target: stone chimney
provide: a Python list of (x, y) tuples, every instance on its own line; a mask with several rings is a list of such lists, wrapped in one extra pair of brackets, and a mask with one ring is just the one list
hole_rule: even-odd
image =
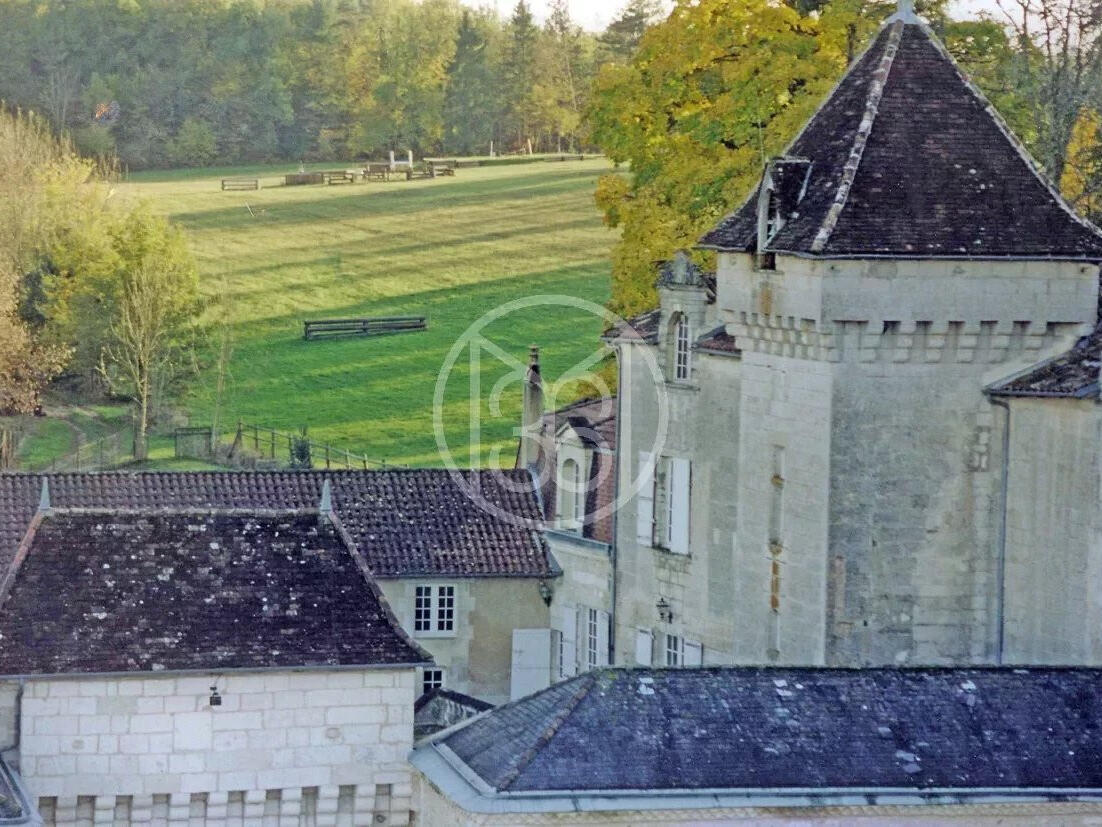
[(523, 408), (521, 426), (520, 445), (518, 454), (517, 467), (526, 468), (536, 462), (538, 457), (544, 407), (542, 380), (539, 358), (539, 348), (534, 345), (530, 347), (529, 362), (523, 393)]

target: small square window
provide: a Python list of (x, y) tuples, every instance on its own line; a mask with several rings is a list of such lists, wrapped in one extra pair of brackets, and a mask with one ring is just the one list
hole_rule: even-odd
[(427, 669), (423, 670), (422, 683), (422, 694), (427, 694), (432, 691), (443, 687), (444, 683), (444, 678), (443, 669)]

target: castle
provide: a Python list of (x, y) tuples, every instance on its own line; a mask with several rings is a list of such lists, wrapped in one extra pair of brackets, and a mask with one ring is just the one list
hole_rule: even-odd
[[(768, 162), (757, 190), (700, 242), (719, 259), (714, 278), (681, 256), (661, 270), (659, 308), (607, 333), (620, 364), (619, 490), (641, 489), (618, 519), (615, 543), (614, 663), (680, 665), (690, 652), (705, 664), (880, 665), (927, 664), (1102, 664), (1102, 528), (1098, 302), (1102, 235), (1068, 207), (997, 114), (914, 13), (905, 9), (892, 18), (783, 155)], [(657, 383), (641, 365), (654, 358), (664, 375)]]

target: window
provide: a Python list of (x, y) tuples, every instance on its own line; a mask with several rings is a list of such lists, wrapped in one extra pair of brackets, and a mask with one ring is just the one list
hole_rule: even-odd
[(689, 554), (691, 466), (689, 459), (674, 457), (661, 457), (652, 465), (651, 454), (640, 453), (640, 464), (641, 486), (637, 504), (637, 535), (639, 543), (681, 554)]
[(665, 665), (669, 667), (675, 667), (683, 665), (683, 641), (680, 636), (672, 635), (665, 635)]
[(585, 515), (584, 496), (585, 492), (582, 480), (581, 466), (575, 459), (567, 459), (563, 462), (560, 474), (558, 487), (559, 505), (559, 523), (561, 528), (580, 529)]
[(599, 662), (599, 640), (598, 636), (599, 624), (599, 615), (598, 610), (590, 608), (587, 612), (586, 647), (586, 662), (589, 669), (595, 668)]
[(418, 585), (415, 592), (414, 623), (414, 633), (445, 633), (454, 631), (455, 611), (455, 587), (451, 585)]
[(688, 321), (683, 315), (677, 319), (675, 326), (674, 369), (674, 380), (679, 381), (687, 381), (690, 377), (690, 355), (691, 351), (690, 332), (690, 326)]
[(422, 694), (426, 694), (435, 690), (443, 687), (443, 669), (427, 669), (423, 670), (422, 681)]

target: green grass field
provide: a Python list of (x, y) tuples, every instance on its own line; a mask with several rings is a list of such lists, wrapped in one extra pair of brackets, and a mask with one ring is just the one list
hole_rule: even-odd
[[(604, 305), (609, 291), (608, 256), (614, 233), (604, 228), (592, 198), (597, 177), (611, 168), (604, 160), (463, 169), (453, 179), (332, 186), (281, 187), (281, 175), (293, 167), (137, 174), (118, 188), (124, 197), (145, 199), (186, 230), (199, 264), (212, 319), (221, 305), (232, 320), (233, 353), (221, 418), (227, 424), (239, 420), (287, 430), (308, 426), (311, 437), (370, 457), (411, 464), (440, 464), (433, 428), (433, 396), (439, 370), (453, 344), (481, 315), (507, 302), (539, 294), (566, 295)], [(575, 307), (535, 307), (500, 320), (488, 328), (488, 338), (510, 356), (523, 361), (529, 343), (543, 348), (545, 376), (554, 377), (597, 350), (601, 319)], [(498, 412), (485, 404), (492, 387), (509, 369), (485, 355), (480, 376), (483, 415), (481, 446), (473, 460), (489, 461), (497, 449), (510, 461), (520, 409), (520, 385), (505, 387)], [(307, 342), (302, 337), (303, 319), (395, 314), (428, 315), (429, 331), (390, 337)], [(468, 461), (469, 407), (466, 403), (468, 358), (464, 356), (448, 387), (443, 410), (448, 444)], [(215, 371), (208, 368), (182, 402), (194, 424), (208, 424), (213, 412)], [(244, 174), (263, 175), (264, 188), (257, 192), (220, 192), (218, 177)]]

